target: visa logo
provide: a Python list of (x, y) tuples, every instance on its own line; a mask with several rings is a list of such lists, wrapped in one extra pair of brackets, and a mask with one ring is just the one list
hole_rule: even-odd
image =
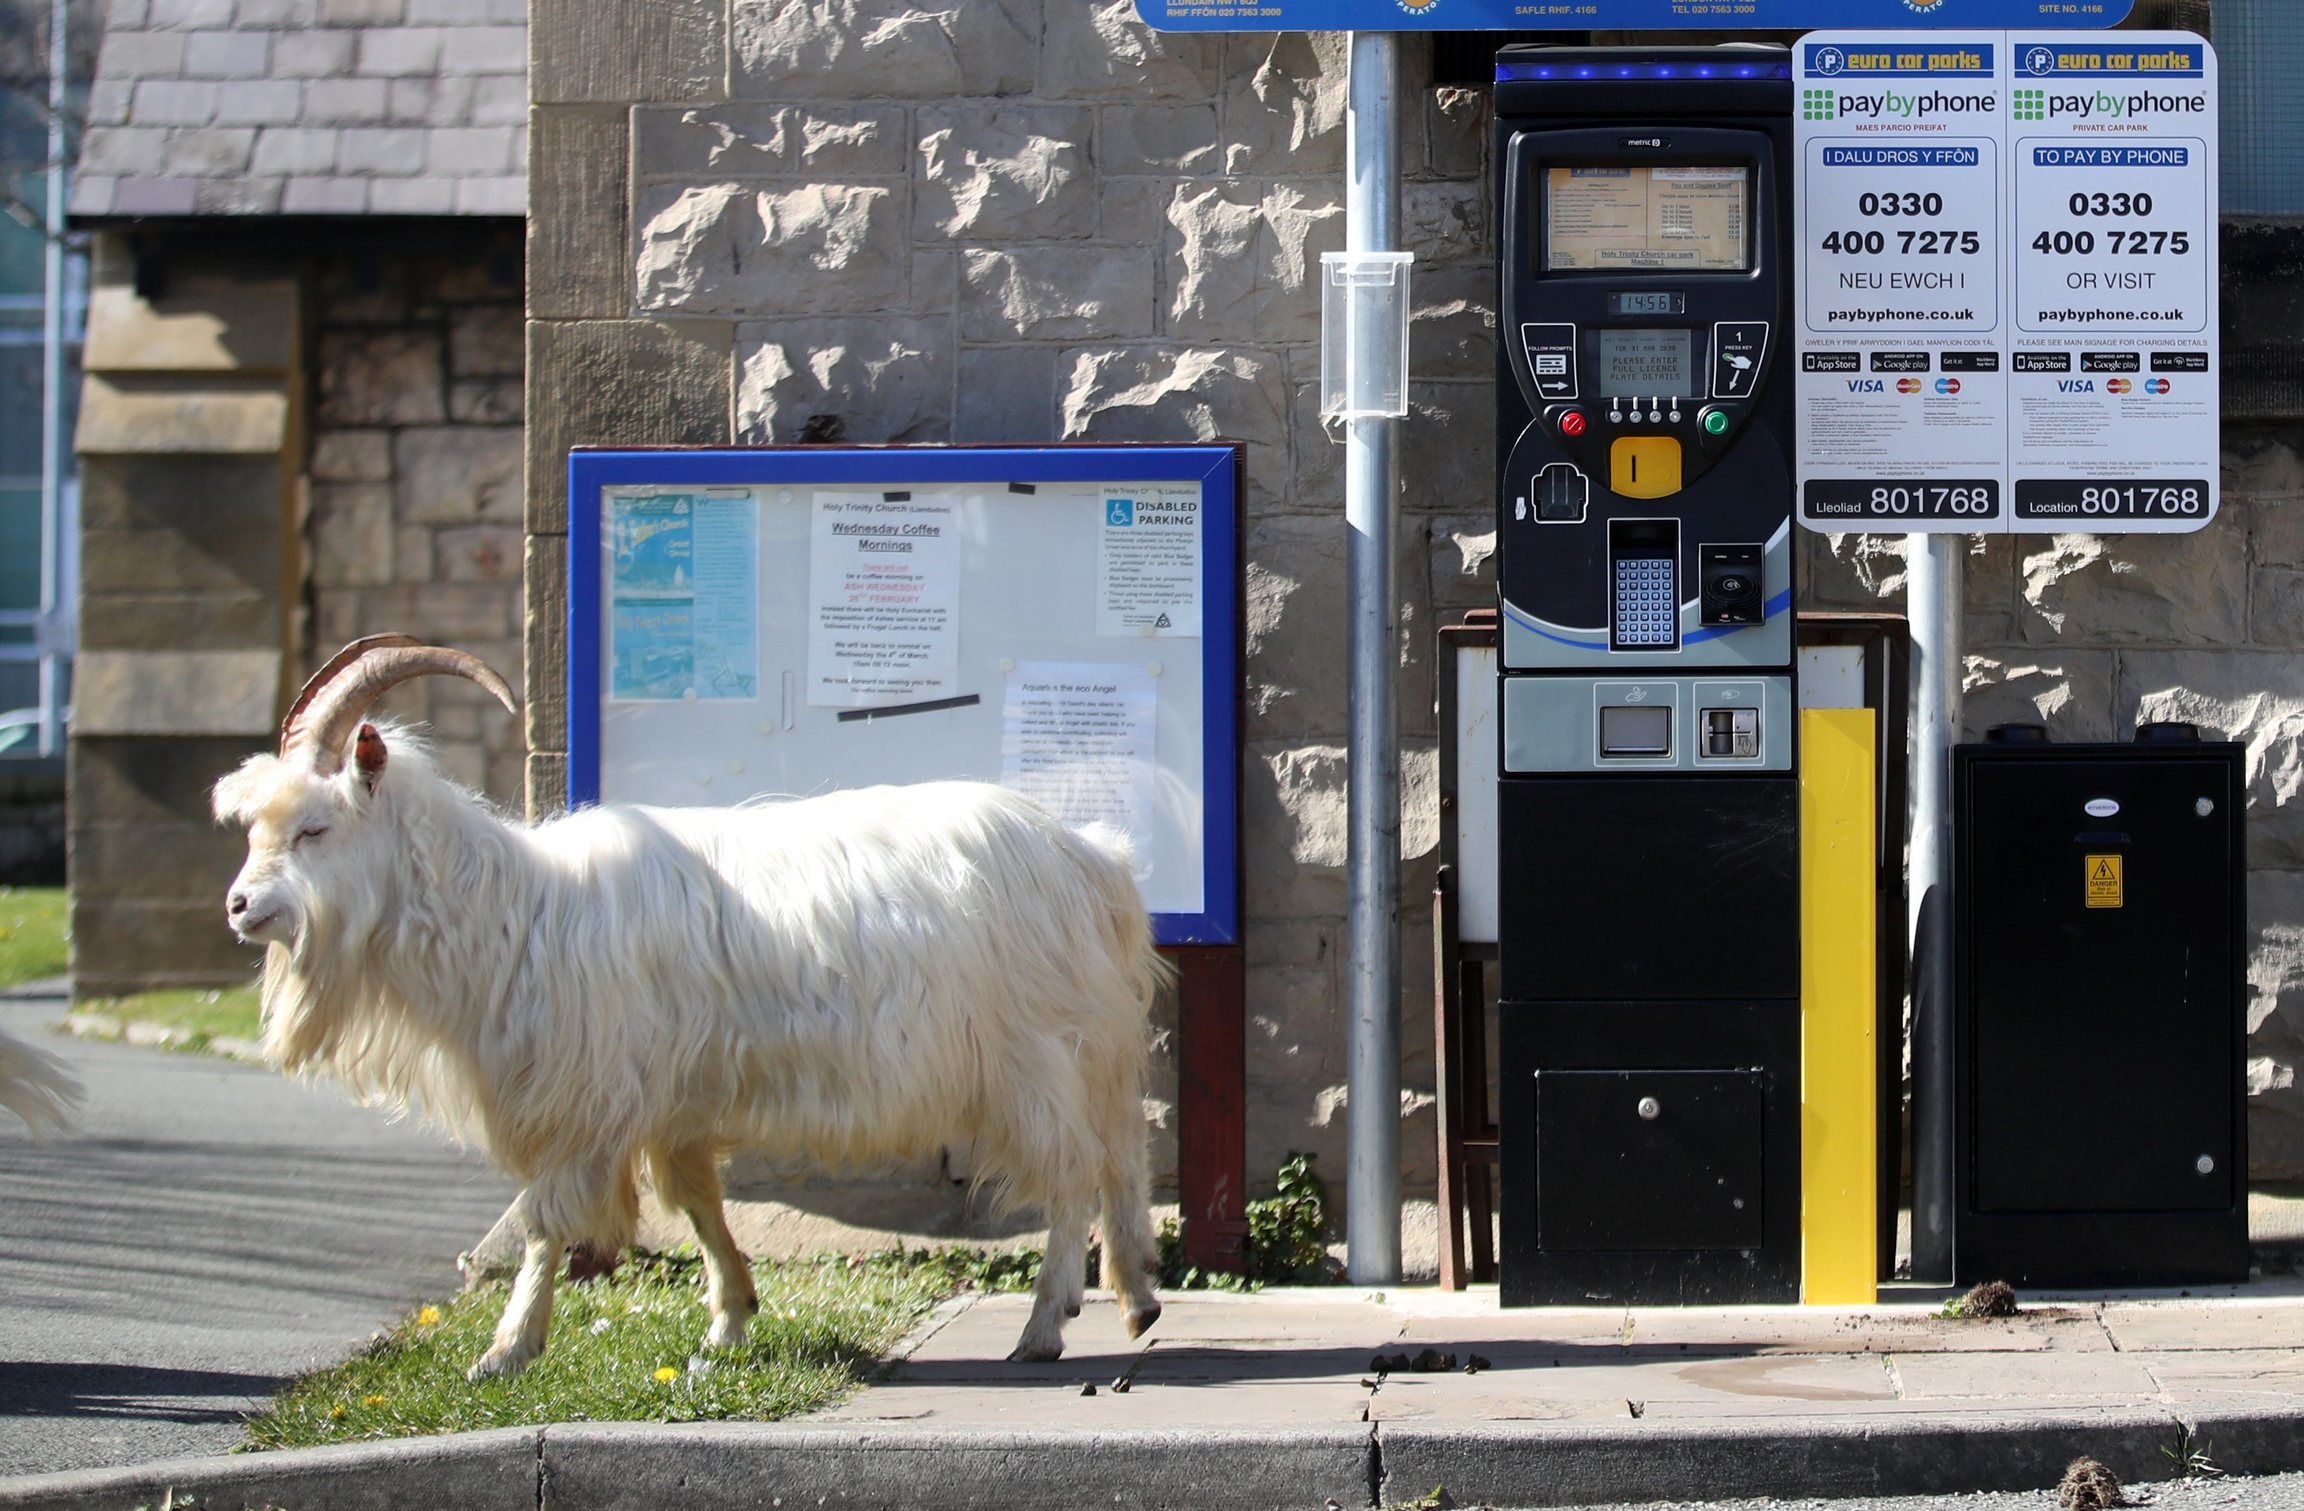
[(2094, 381), (2090, 379), (2064, 379), (2057, 382), (2059, 391), (2065, 393), (2092, 393), (2096, 391)]
[(1869, 394), (1884, 392), (1884, 380), (1873, 378), (1848, 380), (1848, 391), (1852, 393)]

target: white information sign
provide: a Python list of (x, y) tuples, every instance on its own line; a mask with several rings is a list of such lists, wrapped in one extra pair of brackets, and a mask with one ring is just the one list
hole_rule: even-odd
[(2197, 529), (2214, 515), (2218, 451), (2214, 287), (2215, 90), (2213, 53), (2191, 33), (2050, 34), (1815, 33), (1798, 45), (1800, 207), (1796, 235), (1800, 520), (1819, 531), (1943, 532)]
[(2011, 528), (2033, 531), (2183, 532), (2201, 528), (2217, 511), (2220, 446), (2216, 256), (2217, 88), (2213, 51), (2195, 35), (2176, 33), (2115, 33), (2097, 37), (2011, 34), (2015, 335), (2012, 368)]
[(1195, 637), (1201, 634), (1201, 502), (1198, 486), (1154, 485), (1127, 490), (1114, 489), (1103, 501), (1104, 517), (1098, 557), (1098, 634)]
[(908, 495), (825, 492), (816, 494), (810, 539), (808, 703), (820, 706), (888, 706), (937, 699), (954, 691), (958, 658), (960, 551), (955, 510), (949, 502), (913, 502)]
[(1138, 833), (1153, 806), (1156, 697), (1154, 674), (1144, 663), (1020, 663), (1007, 675), (1002, 699), (1001, 784), (1034, 798), (1069, 826), (1101, 821)]

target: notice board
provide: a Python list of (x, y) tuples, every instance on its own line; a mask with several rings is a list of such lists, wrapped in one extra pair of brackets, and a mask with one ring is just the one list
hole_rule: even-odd
[(1140, 884), (1162, 945), (1232, 945), (1239, 939), (1237, 734), (1239, 671), (1238, 448), (1222, 445), (575, 450), (569, 455), (569, 801), (724, 807), (882, 784), (971, 777), (1028, 792), (1069, 823), (1106, 822), (1127, 830), (1136, 845)]

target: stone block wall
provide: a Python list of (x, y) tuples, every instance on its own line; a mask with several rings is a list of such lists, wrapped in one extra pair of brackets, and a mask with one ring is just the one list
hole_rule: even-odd
[[(314, 383), (306, 532), (314, 666), (358, 636), (398, 630), (471, 651), (521, 686), (523, 295), (516, 243), (482, 234), (451, 252), (316, 256), (307, 276), (314, 313)], [(395, 690), (384, 711), (428, 724), (445, 771), (517, 811), (523, 802), (526, 758), (522, 727), (475, 685), (455, 678), (425, 678)]]
[[(1138, 23), (1129, 0), (784, 3), (777, 0), (537, 0), (532, 12), (527, 517), (530, 807), (543, 812), (564, 801), (565, 450), (574, 443), (1245, 440), (1248, 705), (1244, 765), (1250, 1180), (1266, 1182), (1288, 1151), (1309, 1149), (1340, 1188), (1344, 1147), (1345, 666), (1341, 447), (1317, 419), (1318, 253), (1342, 247), (1344, 40), (1340, 35), (1159, 35)], [(2231, 517), (2180, 542), (2025, 540), (1992, 544), (1970, 575), (1978, 724), (2037, 706), (2062, 730), (2101, 732), (2180, 709), (2250, 740), (2257, 766), (2257, 1132), (2268, 1170), (2304, 1172), (2304, 1095), (2291, 1088), (2304, 1048), (2304, 880), (2287, 831), (2304, 811), (2297, 642), (2296, 448), (2239, 442)], [(1437, 828), (1432, 631), (1460, 610), (1493, 602), (1494, 228), (1487, 223), (1487, 91), (1429, 87), (1424, 38), (1404, 44), (1402, 245), (1414, 250), (1411, 417), (1404, 428), (1399, 576), (1403, 784), (1403, 1167), (1408, 1191), (1431, 1189), (1428, 895)], [(1880, 607), (1901, 589), (1893, 541), (1810, 542), (1816, 606)]]
[(128, 239), (110, 234), (96, 239), (77, 447), (81, 455), (80, 636), (66, 774), (75, 996), (86, 997), (246, 980), (252, 959), (223, 926), (222, 897), (245, 847), (209, 821), (207, 788), (246, 756), (269, 745), (284, 686), (283, 640), (294, 582), (293, 475), (284, 458), (302, 433), (300, 311), (294, 277), (227, 257), (176, 256), (140, 290)]

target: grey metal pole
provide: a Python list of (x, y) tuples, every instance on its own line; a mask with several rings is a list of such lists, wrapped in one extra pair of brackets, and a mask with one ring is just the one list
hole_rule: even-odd
[(1913, 1199), (1912, 1278), (1947, 1283), (1953, 1278), (1954, 1176), (1953, 1148), (1954, 1070), (1952, 1010), (1950, 749), (1959, 737), (1963, 689), (1962, 613), (1965, 534), (1906, 536), (1908, 617), (1913, 640), (1911, 787), (1914, 797), (1908, 891), (1912, 952)]
[[(1400, 1106), (1398, 917), (1400, 841), (1396, 684), (1398, 622), (1393, 570), (1398, 481), (1393, 418), (1348, 419), (1345, 462), (1349, 620), (1348, 879), (1348, 1145), (1347, 1270), (1353, 1284), (1394, 1284), (1401, 1274), (1399, 1143)], [(1394, 251), (1398, 226), (1397, 39), (1389, 33), (1351, 33), (1347, 128), (1346, 244), (1349, 251)], [(1355, 332), (1353, 363), (1374, 360), (1368, 339)]]
[(39, 575), (40, 645), (37, 665), (39, 711), (38, 752), (47, 758), (61, 753), (61, 681), (54, 637), (58, 610), (64, 599), (62, 536), (66, 522), (63, 504), (63, 365), (65, 284), (66, 109), (68, 102), (68, 0), (52, 0), (50, 21), (48, 122), (46, 150), (43, 363), (41, 423), (41, 537)]

